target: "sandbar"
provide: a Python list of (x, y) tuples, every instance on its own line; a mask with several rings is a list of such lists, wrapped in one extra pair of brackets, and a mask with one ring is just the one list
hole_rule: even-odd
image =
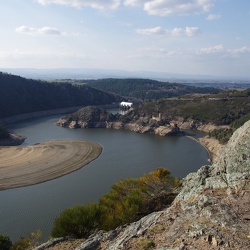
[(22, 146), (0, 147), (0, 190), (3, 190), (32, 185), (40, 183), (57, 178), (77, 170), (81, 168), (95, 159), (102, 153), (102, 147), (98, 144), (90, 141), (74, 140), (53, 140), (43, 142), (28, 146)]

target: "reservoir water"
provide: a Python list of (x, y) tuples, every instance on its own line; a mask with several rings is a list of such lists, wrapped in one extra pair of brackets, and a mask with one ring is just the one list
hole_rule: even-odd
[(90, 140), (102, 145), (103, 151), (101, 155), (95, 160), (81, 169), (68, 175), (43, 183), (31, 186), (1, 191), (0, 192), (0, 234), (9, 236), (13, 242), (17, 241), (21, 235), (27, 237), (30, 233), (40, 229), (43, 235), (43, 240), (47, 240), (50, 234), (53, 224), (54, 218), (59, 215), (62, 210), (77, 204), (85, 204), (89, 202), (97, 202), (102, 195), (108, 192), (111, 186), (122, 178), (133, 177), (138, 177), (159, 167), (163, 167), (169, 169), (172, 175), (182, 178), (191, 172), (195, 171), (203, 165), (209, 164), (207, 151), (198, 143), (186, 137), (163, 137), (155, 135), (141, 134), (124, 130), (102, 129), (69, 129), (56, 126), (54, 122), (64, 115), (55, 115), (53, 116), (30, 119), (7, 126), (9, 131), (26, 136), (27, 138), (23, 145), (29, 145), (47, 140), (62, 139)]

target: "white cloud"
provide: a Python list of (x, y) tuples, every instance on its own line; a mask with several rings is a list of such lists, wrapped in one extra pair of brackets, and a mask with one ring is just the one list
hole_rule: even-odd
[(45, 64), (44, 63), (46, 60), (46, 66), (44, 67), (54, 67), (55, 64), (59, 67), (71, 67), (72, 64), (77, 62), (78, 64), (91, 61), (90, 57), (82, 53), (62, 52), (35, 51), (28, 51), (22, 50), (16, 49), (18, 50), (10, 51), (0, 51), (0, 67), (9, 67), (7, 62), (11, 62), (12, 67), (19, 67), (21, 61), (23, 67), (30, 67), (30, 65), (34, 65), (32, 67), (43, 68)]
[(62, 34), (58, 29), (50, 27), (44, 27), (40, 29), (38, 29), (30, 27), (25, 26), (21, 26), (21, 27), (16, 28), (16, 31), (20, 33), (30, 34), (31, 35), (62, 35)]
[(246, 54), (249, 54), (250, 52), (250, 48), (249, 48), (245, 46), (242, 47), (237, 49), (233, 49), (232, 51), (232, 49), (228, 50), (229, 53), (234, 56)]
[(209, 14), (206, 19), (210, 21), (220, 19), (221, 17), (221, 15), (219, 14)]
[(148, 12), (148, 14), (153, 15), (165, 16), (178, 15), (183, 15), (194, 14), (192, 13), (198, 14), (210, 11), (212, 9), (214, 0), (150, 0), (152, 1), (147, 1), (144, 5), (144, 10)]
[(194, 36), (202, 34), (201, 33), (200, 29), (197, 27), (186, 27), (185, 29), (179, 28), (175, 28), (172, 30), (168, 30), (167, 32), (174, 36), (190, 36), (188, 37)]
[(195, 36), (201, 34), (201, 32), (199, 28), (197, 27), (186, 27), (185, 29), (179, 28), (175, 28), (172, 30), (165, 30), (158, 26), (159, 27), (144, 29), (138, 29), (134, 30), (139, 34), (146, 35), (163, 35), (180, 36), (190, 36), (188, 37)]
[(177, 51), (169, 50), (168, 50), (164, 48), (159, 48), (145, 47), (147, 48), (142, 48), (136, 52), (132, 53), (128, 55), (128, 58), (141, 59), (149, 58), (153, 59), (165, 59), (172, 58), (172, 57), (177, 55), (178, 53)]
[(165, 32), (162, 28), (158, 26), (159, 27), (144, 29), (138, 29), (134, 30), (139, 34), (146, 35), (161, 35), (165, 33)]
[(222, 52), (226, 51), (224, 49), (224, 46), (221, 44), (211, 47), (203, 48), (197, 50), (196, 53), (199, 54), (213, 54)]
[(126, 6), (131, 6), (133, 7), (138, 6), (142, 6), (147, 13), (151, 15), (167, 16), (174, 15), (186, 15), (195, 13), (198, 14), (210, 11), (212, 8), (215, 0), (35, 0), (40, 4), (44, 5), (55, 4), (71, 6), (77, 8), (86, 7), (90, 7), (96, 9), (115, 9), (119, 7), (122, 3)]
[(120, 0), (37, 0), (37, 2), (43, 5), (54, 4), (64, 5), (71, 6), (77, 8), (86, 7), (90, 7), (96, 9), (116, 9), (120, 4)]
[(225, 49), (223, 45), (221, 44), (211, 47), (203, 48), (196, 50), (196, 54), (200, 55), (203, 54), (216, 54), (220, 53), (224, 56), (232, 56), (234, 57), (239, 56), (243, 56), (248, 55), (249, 57), (250, 49), (250, 48), (245, 46), (241, 47), (242, 48), (232, 49)]
[(124, 5), (127, 6), (139, 6), (144, 4), (149, 1), (147, 0), (124, 0)]

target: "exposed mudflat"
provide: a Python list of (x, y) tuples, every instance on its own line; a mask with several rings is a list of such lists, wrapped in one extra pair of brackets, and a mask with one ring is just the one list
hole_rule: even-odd
[(35, 184), (54, 179), (81, 168), (98, 157), (102, 153), (102, 148), (100, 145), (90, 141), (66, 140), (55, 140), (53, 141), (47, 141), (29, 146), (0, 147), (0, 190), (21, 187)]

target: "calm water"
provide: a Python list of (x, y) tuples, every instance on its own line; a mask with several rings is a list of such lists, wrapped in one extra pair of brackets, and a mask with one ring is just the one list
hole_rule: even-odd
[(101, 129), (77, 129), (75, 130), (59, 127), (52, 124), (63, 115), (54, 115), (54, 116), (32, 119), (8, 126), (9, 130), (16, 133), (27, 136), (27, 138), (23, 145), (29, 145), (43, 141), (57, 139), (73, 139), (90, 140), (98, 143), (103, 146), (103, 152), (96, 160), (79, 170), (63, 177), (37, 185), (3, 191), (0, 191), (0, 234), (8, 235), (14, 243), (21, 236), (27, 236), (38, 229), (42, 231), (44, 241), (48, 238), (53, 225), (54, 218), (59, 215), (61, 211), (68, 207), (78, 204), (85, 204), (89, 202), (97, 202), (101, 196), (109, 191), (111, 185), (123, 178), (132, 177), (138, 177), (153, 170), (158, 167), (168, 168), (174, 176), (183, 177), (189, 173), (195, 171), (203, 165), (208, 164), (208, 155), (205, 149), (194, 141), (185, 137), (162, 137), (154, 135), (139, 134), (129, 131), (123, 130)]

